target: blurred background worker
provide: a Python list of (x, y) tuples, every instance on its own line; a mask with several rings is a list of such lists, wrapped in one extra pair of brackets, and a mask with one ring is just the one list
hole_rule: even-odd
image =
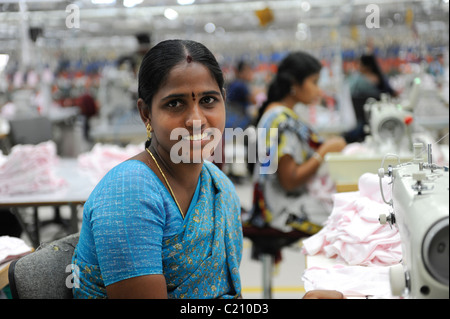
[(256, 104), (256, 100), (254, 95), (252, 92), (250, 85), (253, 79), (253, 75), (254, 73), (251, 64), (245, 61), (240, 61), (237, 66), (235, 79), (230, 82), (227, 88), (227, 120), (226, 127), (239, 127), (244, 129), (251, 123), (250, 106)]
[(365, 54), (360, 57), (358, 65), (358, 70), (351, 75), (347, 79), (350, 89), (354, 109), (357, 123), (356, 128), (346, 133), (345, 137), (347, 142), (359, 142), (363, 141), (366, 135), (364, 127), (367, 123), (364, 106), (368, 98), (373, 98), (380, 101), (381, 94), (387, 94), (393, 97), (397, 97), (397, 92), (391, 87), (387, 79), (383, 73), (377, 61), (376, 57), (372, 54)]

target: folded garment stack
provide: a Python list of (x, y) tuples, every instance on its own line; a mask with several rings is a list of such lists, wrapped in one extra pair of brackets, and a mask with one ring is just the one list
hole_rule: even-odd
[(0, 160), (0, 196), (36, 193), (42, 193), (51, 192), (59, 189), (67, 184), (65, 180), (57, 175), (55, 168), (59, 160), (56, 150), (56, 145), (52, 140), (35, 145), (17, 145), (12, 148), (10, 155), (1, 155)]
[(89, 177), (95, 183), (99, 182), (101, 179), (107, 172), (120, 163), (136, 155), (144, 150), (144, 145), (139, 145), (129, 144), (124, 147), (110, 144), (106, 144), (96, 143), (91, 151), (79, 155), (77, 160), (79, 168), (81, 168)]
[[(349, 294), (374, 295), (385, 297), (389, 295), (388, 266), (397, 264), (402, 260), (401, 242), (400, 235), (397, 228), (388, 224), (382, 225), (378, 219), (380, 214), (389, 214), (390, 206), (382, 201), (378, 175), (367, 173), (360, 176), (357, 192), (336, 193), (333, 197), (333, 210), (322, 230), (316, 234), (303, 241), (303, 253), (310, 256), (319, 254), (334, 260), (333, 267), (313, 267), (306, 269), (303, 275), (306, 290), (317, 289), (336, 289)], [(387, 184), (387, 179), (383, 179), (383, 189), (386, 200), (391, 199), (390, 188)], [(373, 285), (380, 280), (380, 276), (384, 278), (383, 283)], [(362, 276), (366, 280), (358, 280)]]

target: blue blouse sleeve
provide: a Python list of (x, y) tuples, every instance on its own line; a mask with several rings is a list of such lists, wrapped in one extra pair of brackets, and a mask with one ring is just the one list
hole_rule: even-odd
[(96, 189), (96, 195), (89, 206), (90, 222), (99, 265), (105, 286), (129, 278), (151, 274), (162, 274), (162, 266), (161, 249), (166, 221), (165, 206), (162, 193), (157, 181), (145, 164), (135, 161), (127, 161), (131, 162), (112, 169)]

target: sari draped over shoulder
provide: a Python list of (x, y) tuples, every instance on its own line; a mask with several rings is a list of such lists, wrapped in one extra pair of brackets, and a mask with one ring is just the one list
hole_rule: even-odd
[(182, 231), (178, 234), (164, 240), (162, 252), (163, 270), (167, 285), (169, 298), (190, 298), (194, 299), (211, 298), (235, 298), (241, 296), (241, 287), (239, 269), (242, 253), (242, 233), (239, 201), (231, 183), (212, 163), (205, 162), (201, 175), (201, 184), (200, 193), (196, 205), (185, 217)]
[[(167, 199), (160, 199), (161, 194), (157, 190), (165, 187), (161, 182), (159, 187), (150, 178), (157, 179), (156, 175), (144, 175), (150, 169), (139, 161), (128, 161), (108, 175), (105, 185), (113, 184), (112, 188), (99, 187), (91, 200), (86, 203), (80, 239), (72, 260), (74, 280), (78, 285), (73, 286), (74, 298), (107, 298), (106, 285), (132, 277), (154, 274), (163, 274), (166, 280), (168, 297), (197, 299), (210, 298), (233, 298), (241, 296), (241, 286), (239, 272), (243, 242), (240, 215), (240, 203), (232, 183), (215, 165), (209, 162), (204, 163), (194, 197), (185, 218), (179, 223), (170, 235), (164, 236), (159, 224), (153, 228), (149, 227), (161, 220), (161, 228), (170, 223), (169, 213), (175, 213), (177, 219), (181, 219), (177, 210), (170, 211), (163, 206), (172, 199), (167, 191)], [(135, 189), (148, 189), (144, 182), (134, 179), (130, 179), (129, 187), (124, 187), (122, 172), (126, 172), (125, 178), (132, 172), (152, 186), (150, 194), (132, 193), (126, 189), (134, 189), (134, 184), (141, 185)], [(118, 205), (130, 205), (119, 213), (113, 214)], [(148, 204), (162, 210), (148, 209)], [(140, 247), (144, 241), (146, 250)], [(121, 184), (114, 188), (114, 182)], [(131, 196), (134, 202), (128, 202)]]

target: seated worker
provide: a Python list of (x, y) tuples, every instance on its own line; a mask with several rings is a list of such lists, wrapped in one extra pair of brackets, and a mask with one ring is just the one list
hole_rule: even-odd
[(367, 134), (364, 127), (368, 124), (368, 119), (364, 110), (364, 106), (369, 98), (373, 98), (377, 100), (381, 100), (381, 94), (387, 94), (393, 97), (397, 97), (397, 92), (391, 87), (388, 80), (383, 73), (377, 61), (376, 57), (372, 54), (363, 54), (358, 61), (358, 71), (349, 76), (347, 80), (350, 90), (354, 110), (356, 118), (356, 127), (344, 134), (347, 143), (358, 142), (363, 142)]
[(308, 234), (313, 234), (318, 231), (331, 212), (331, 205), (326, 205), (316, 198), (309, 196), (307, 184), (317, 173), (323, 161), (324, 156), (329, 152), (339, 152), (347, 145), (342, 137), (333, 137), (325, 141), (294, 112), (294, 106), (299, 103), (310, 104), (320, 96), (320, 90), (318, 83), (321, 66), (320, 62), (312, 56), (303, 52), (293, 52), (283, 59), (279, 65), (277, 73), (269, 87), (267, 101), (261, 106), (258, 123), (258, 129), (263, 128), (267, 131), (272, 128), (278, 129), (278, 143), (271, 143), (270, 139), (266, 139), (266, 152), (270, 160), (270, 165), (277, 166), (276, 172), (268, 172), (264, 166), (259, 163), (255, 166), (255, 196), (252, 218), (261, 218), (273, 228), (287, 232), (295, 229), (300, 230)]
[[(79, 287), (73, 286), (74, 298), (238, 298), (241, 294), (239, 268), (242, 252), (242, 232), (240, 218), (240, 204), (233, 185), (225, 175), (214, 165), (203, 161), (204, 148), (217, 141), (210, 138), (208, 129), (216, 129), (223, 133), (225, 122), (225, 95), (222, 71), (212, 53), (201, 44), (192, 41), (168, 40), (160, 43), (147, 52), (140, 67), (138, 90), (139, 98), (137, 103), (141, 118), (150, 136), (144, 151), (113, 168), (99, 183), (85, 204), (80, 238), (73, 257), (74, 270), (79, 270)], [(170, 150), (180, 142), (190, 150), (182, 162)], [(171, 138), (171, 132), (178, 128), (184, 128), (185, 136), (175, 139)], [(195, 156), (202, 156), (202, 161), (194, 161)]]
[[(74, 280), (73, 291), (74, 298), (151, 298), (155, 299), (176, 298), (194, 299), (213, 298), (241, 298), (241, 286), (239, 268), (242, 255), (243, 242), (239, 200), (232, 182), (213, 164), (205, 160), (219, 143), (225, 126), (225, 92), (222, 72), (213, 54), (200, 43), (188, 40), (167, 40), (157, 44), (145, 54), (139, 72), (137, 105), (149, 138), (142, 152), (118, 165), (108, 172), (96, 187), (85, 204), (79, 240), (72, 259)], [(338, 292), (319, 292), (305, 294), (307, 298), (342, 298)]]
[(253, 70), (251, 65), (244, 61), (240, 61), (237, 66), (235, 78), (230, 83), (227, 87), (227, 116), (226, 127), (239, 127), (244, 129), (251, 123), (252, 119), (249, 113), (249, 106), (256, 104), (256, 100), (251, 90), (250, 85), (253, 79)]

